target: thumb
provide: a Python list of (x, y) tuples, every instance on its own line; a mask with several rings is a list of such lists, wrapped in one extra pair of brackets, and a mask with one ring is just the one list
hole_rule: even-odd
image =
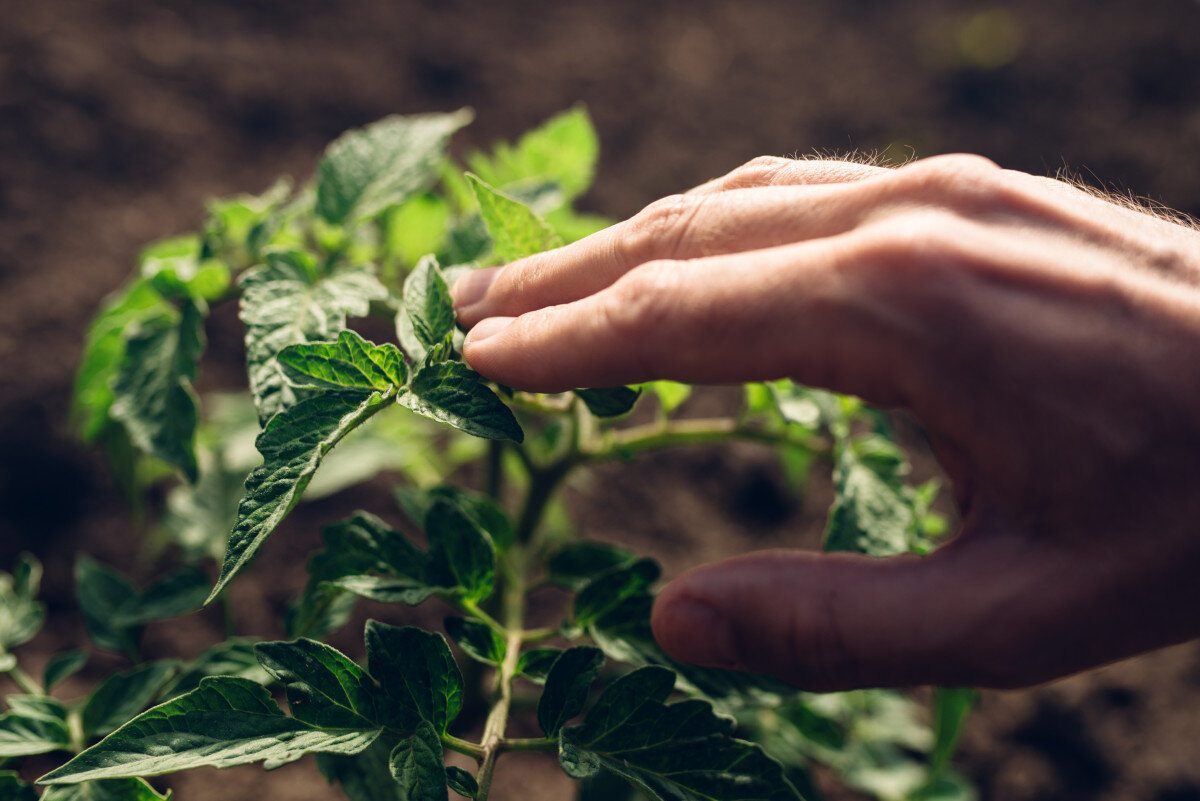
[(1038, 588), (1052, 588), (1054, 576), (1040, 557), (1033, 557), (1022, 539), (1012, 537), (989, 540), (959, 539), (927, 557), (904, 556), (882, 559), (849, 554), (821, 554), (797, 551), (756, 552), (692, 570), (675, 579), (658, 596), (651, 619), (655, 637), (668, 656), (684, 662), (763, 673), (808, 690), (831, 691), (860, 687), (935, 684), (947, 686), (1022, 686), (1062, 674), (1064, 667), (1042, 643), (1053, 643), (1054, 636), (1044, 623), (1053, 616), (1053, 600)]

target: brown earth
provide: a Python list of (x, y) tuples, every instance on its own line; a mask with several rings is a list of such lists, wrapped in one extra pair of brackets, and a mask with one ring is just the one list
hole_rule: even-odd
[[(207, 197), (262, 189), (279, 173), (305, 177), (324, 143), (342, 130), (394, 112), (475, 107), (478, 121), (459, 139), (464, 148), (513, 137), (556, 111), (583, 100), (597, 121), (604, 148), (598, 181), (585, 205), (617, 218), (756, 155), (860, 149), (901, 157), (956, 151), (980, 152), (1008, 167), (1050, 174), (1064, 165), (1104, 184), (1199, 214), (1200, 5), (1188, 0), (1017, 2), (986, 8), (944, 0), (880, 1), (515, 3), (229, 0), (185, 4), (140, 0), (0, 0), (0, 565), (27, 548), (45, 560), (52, 627), (23, 652), (34, 665), (81, 634), (69, 587), (70, 566), (78, 549), (120, 565), (135, 565), (142, 528), (125, 510), (99, 459), (74, 444), (63, 426), (71, 372), (90, 310), (124, 278), (141, 243), (196, 227)], [(1194, 801), (1200, 794), (1200, 652), (1193, 643), (1030, 691), (987, 694), (967, 733), (961, 761), (989, 801)], [(769, 460), (751, 447), (657, 456), (611, 469), (571, 494), (576, 514), (588, 535), (629, 542), (662, 558), (671, 573), (697, 562), (797, 538), (795, 531), (820, 513), (793, 500)], [(277, 636), (272, 619), (300, 584), (318, 524), (351, 506), (387, 507), (381, 483), (314, 506), (273, 541), (255, 576), (234, 586), (239, 625), (250, 635)], [(175, 782), (180, 799), (282, 797), (305, 801), (335, 797), (307, 762), (267, 775), (255, 768), (189, 774)], [(563, 799), (570, 791), (552, 762), (533, 757), (502, 764), (495, 798)], [(149, 632), (153, 653), (195, 654), (220, 626), (208, 613)], [(242, 356), (235, 328), (213, 325), (208, 386), (226, 383)]]

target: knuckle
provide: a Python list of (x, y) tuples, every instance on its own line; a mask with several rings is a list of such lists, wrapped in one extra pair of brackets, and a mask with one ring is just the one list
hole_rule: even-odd
[(628, 221), (620, 243), (627, 257), (636, 262), (644, 262), (659, 258), (668, 258), (678, 254), (688, 236), (693, 220), (706, 201), (705, 196), (676, 194), (665, 197), (650, 204)]
[(672, 308), (678, 303), (676, 290), (681, 284), (679, 262), (660, 260), (650, 262), (630, 272), (603, 294), (599, 310), (601, 326), (617, 345), (639, 360), (643, 369), (647, 369), (653, 361), (657, 344), (671, 338), (662, 334), (672, 322)]
[(984, 157), (972, 154), (949, 154), (919, 160), (898, 169), (894, 174), (895, 181), (903, 192), (940, 201), (972, 200), (991, 197), (1000, 189), (1004, 172), (996, 163)]
[(778, 175), (794, 163), (791, 159), (773, 156), (758, 156), (736, 169), (727, 176), (726, 188), (741, 188), (773, 184)]

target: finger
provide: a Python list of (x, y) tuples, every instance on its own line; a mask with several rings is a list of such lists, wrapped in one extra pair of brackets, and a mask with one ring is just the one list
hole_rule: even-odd
[(514, 316), (539, 308), (573, 301), (603, 289), (640, 264), (659, 259), (688, 259), (760, 249), (841, 233), (857, 225), (891, 188), (882, 184), (870, 191), (852, 190), (843, 185), (765, 187), (733, 190), (716, 194), (675, 195), (656, 202), (631, 219), (565, 247), (528, 257), (503, 267), (470, 272), (456, 284), (453, 291), (460, 321), (468, 327), (489, 316)]
[(699, 384), (792, 377), (805, 383), (855, 394), (884, 405), (904, 405), (908, 380), (918, 380), (927, 346), (913, 342), (914, 336), (933, 339), (919, 330), (927, 323), (920, 314), (895, 308), (880, 296), (894, 271), (873, 263), (870, 254), (855, 246), (854, 236), (846, 235), (778, 248), (681, 262), (663, 261), (644, 264), (607, 289), (572, 303), (537, 310), (516, 318), (490, 318), (469, 331), (463, 353), (472, 367), (487, 377), (514, 388), (551, 393), (581, 386), (608, 386), (664, 378)]
[(989, 538), (966, 535), (929, 556), (877, 559), (856, 555), (785, 551), (758, 552), (695, 569), (675, 579), (658, 596), (651, 617), (656, 640), (668, 655), (682, 662), (768, 674), (807, 690), (825, 692), (861, 687), (921, 685), (1007, 687), (1024, 686), (1080, 669), (1070, 649), (1095, 631), (1055, 632), (1055, 619), (1066, 629), (1083, 628), (1067, 616), (1077, 605), (1062, 581), (1064, 563), (1035, 552), (1028, 540), (1011, 537)]
[(762, 156), (754, 159), (725, 175), (702, 184), (690, 190), (687, 194), (709, 194), (743, 188), (788, 185), (804, 185), (851, 182), (887, 174), (892, 169), (883, 167), (836, 159), (793, 159), (769, 156)]

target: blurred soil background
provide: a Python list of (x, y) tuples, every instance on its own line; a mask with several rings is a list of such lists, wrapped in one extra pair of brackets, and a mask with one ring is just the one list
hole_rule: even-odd
[[(90, 312), (125, 278), (144, 242), (196, 229), (208, 197), (264, 190), (279, 173), (306, 179), (324, 144), (344, 129), (393, 113), (474, 107), (478, 120), (456, 140), (461, 149), (513, 138), (559, 110), (584, 101), (600, 129), (603, 157), (587, 209), (622, 218), (654, 199), (723, 173), (755, 155), (866, 150), (898, 159), (957, 151), (981, 152), (1004, 166), (1048, 175), (1066, 166), (1094, 182), (1200, 215), (1200, 3), (1192, 1), (1022, 0), (998, 6), (936, 1), (808, 0), (804, 2), (531, 2), (235, 0), (183, 3), (140, 0), (0, 0), (0, 566), (26, 548), (46, 561), (51, 627), (21, 652), (34, 666), (83, 634), (71, 594), (70, 565), (80, 549), (127, 570), (150, 570), (138, 556), (144, 526), (128, 514), (100, 459), (74, 443), (65, 424), (71, 374)], [(968, 730), (959, 763), (979, 783), (984, 801), (1197, 801), (1200, 797), (1200, 650), (1192, 643), (1027, 692), (987, 693)], [(581, 527), (592, 537), (636, 544), (664, 560), (668, 573), (745, 550), (810, 538), (820, 503), (797, 501), (770, 458), (749, 447), (660, 454), (611, 469), (571, 494)], [(279, 636), (272, 620), (299, 588), (320, 523), (359, 505), (386, 508), (385, 481), (312, 505), (269, 545), (262, 561), (233, 589), (239, 624), (248, 634)], [(307, 761), (268, 775), (255, 768), (193, 772), (173, 782), (181, 801), (272, 797), (306, 801), (336, 797)], [(509, 800), (569, 798), (569, 785), (550, 761), (532, 755), (502, 762), (495, 796)], [(193, 655), (218, 636), (220, 620), (208, 612), (150, 631), (146, 649), (158, 655)], [(201, 387), (226, 384), (241, 366), (240, 333), (230, 313), (210, 325), (211, 359)], [(399, 621), (408, 612), (374, 609)]]

